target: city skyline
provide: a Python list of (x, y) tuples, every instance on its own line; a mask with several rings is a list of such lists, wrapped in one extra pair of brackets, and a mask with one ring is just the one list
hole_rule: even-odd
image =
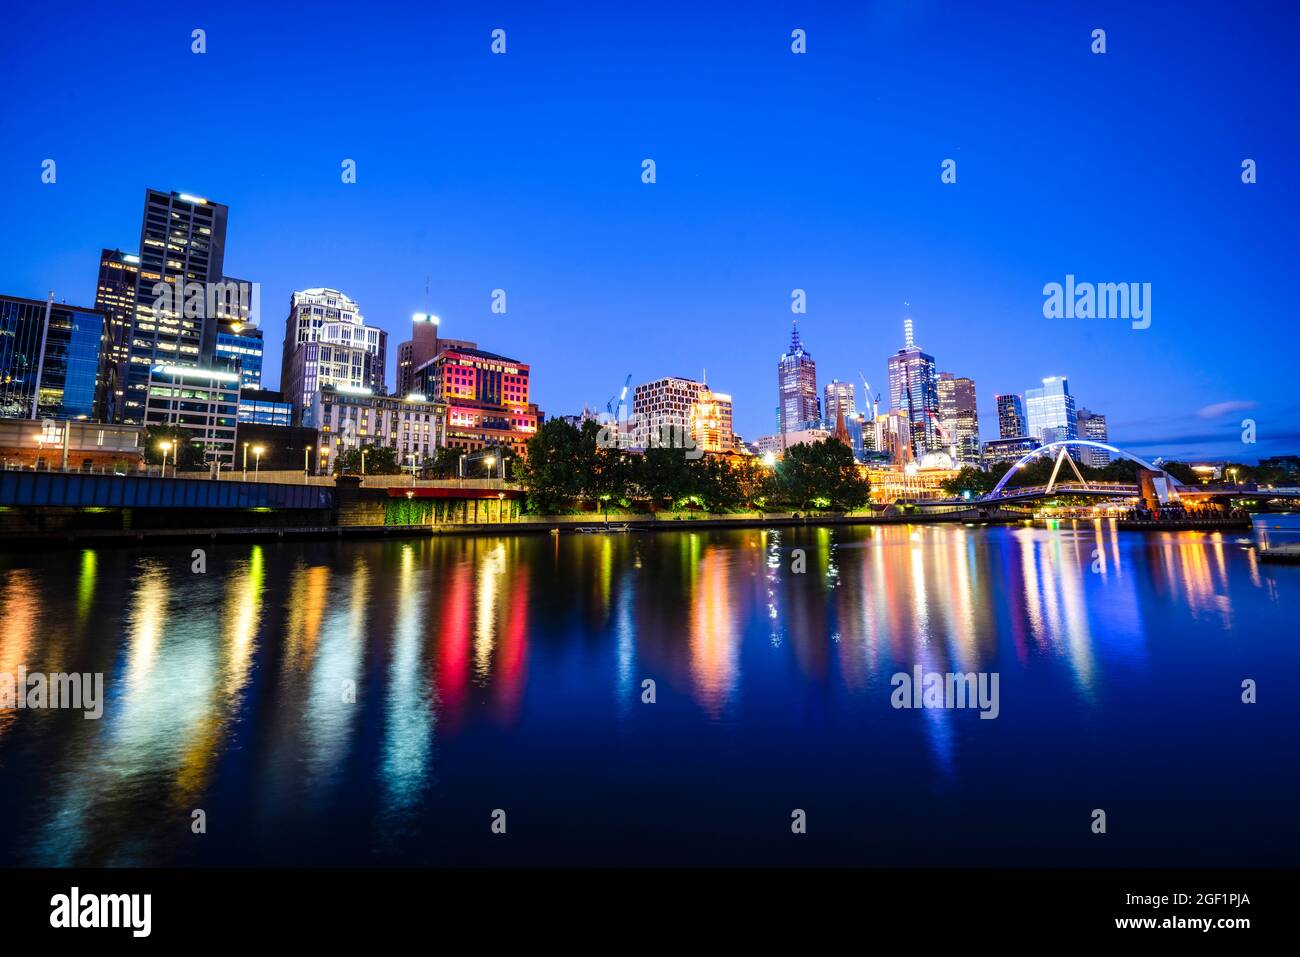
[[(143, 188), (190, 190), (230, 206), (225, 272), (261, 283), (267, 371), (280, 364), (279, 307), (293, 291), (319, 286), (341, 289), (398, 342), (416, 311), (442, 315), (445, 334), (531, 358), (537, 403), (552, 415), (599, 407), (629, 374), (640, 383), (702, 365), (733, 394), (736, 430), (748, 440), (772, 432), (771, 360), (789, 333), (791, 290), (806, 291), (800, 331), (829, 379), (882, 381), (901, 317), (910, 312), (940, 367), (977, 382), (981, 440), (998, 437), (994, 395), (1024, 391), (1050, 375), (1067, 376), (1082, 400), (1106, 413), (1113, 441), (1153, 456), (1250, 459), (1293, 452), (1300, 439), (1283, 350), (1266, 350), (1249, 372), (1223, 359), (1256, 323), (1266, 337), (1285, 330), (1274, 303), (1286, 302), (1285, 232), (1296, 217), (1296, 191), (1279, 172), (1297, 134), (1275, 120), (1281, 92), (1263, 71), (1285, 44), (1265, 33), (1225, 35), (1216, 56), (1193, 68), (1170, 61), (1194, 29), (1139, 11), (1101, 11), (1113, 42), (1107, 57), (1091, 57), (1086, 40), (1091, 21), (1025, 6), (1018, 28), (983, 22), (973, 10), (875, 12), (848, 23), (832, 12), (799, 18), (813, 42), (805, 59), (789, 57), (789, 16), (764, 9), (741, 25), (693, 12), (694, 32), (657, 24), (635, 49), (577, 16), (544, 17), (520, 7), (498, 14), (516, 42), (498, 59), (475, 45), (496, 23), (453, 10), (426, 40), (439, 68), (455, 69), (470, 90), (441, 95), (399, 40), (361, 44), (348, 90), (295, 88), (301, 115), (330, 116), (330, 97), (374, 104), (373, 113), (322, 141), (298, 137), (279, 90), (310, 55), (292, 48), (262, 57), (285, 13), (212, 14), (208, 60), (189, 51), (190, 14), (164, 13), (144, 28), (164, 65), (259, 133), (257, 155), (114, 141), (99, 145), (72, 138), (34, 102), (7, 107), (25, 149), (3, 157), (0, 198), (15, 220), (39, 226), (0, 237), (0, 290), (90, 307), (101, 249), (133, 249)], [(1144, 331), (1106, 320), (1046, 320), (1042, 287), (1066, 277), (1153, 283), (1153, 323)], [(1020, 112), (1058, 109), (1083, 92), (1108, 111), (1101, 136), (1074, 136), (1062, 155), (1058, 136), (1027, 134)], [(68, 123), (92, 121), (103, 111), (81, 66), (41, 76)], [(729, 103), (728, 139), (712, 131), (712, 110), (686, 97), (696, 83), (662, 76), (649, 49), (664, 49), (714, 84), (711, 103)], [(898, 104), (865, 97), (862, 122), (843, 126), (844, 108), (906, 68), (909, 43), (926, 37), (927, 73), (911, 74)], [(983, 44), (1015, 51), (1007, 76), (978, 76), (973, 91), (942, 54)], [(1158, 95), (1174, 83), (1243, 103), (1208, 128)], [(293, 26), (313, 42), (345, 41), (345, 28), (327, 18)], [(578, 114), (557, 106), (578, 84), (607, 87)], [(11, 35), (48, 36), (54, 24), (21, 10)], [(1016, 123), (962, 107), (1012, 96)], [(843, 31), (872, 37), (873, 72), (865, 71)], [(10, 52), (19, 78), (36, 70), (34, 41)], [(1260, 163), (1259, 183), (1243, 185), (1238, 166), (1247, 155)], [(566, 374), (571, 342), (587, 357), (581, 376)], [(410, 122), (442, 109), (443, 136)], [(1115, 162), (1116, 139), (1127, 139), (1140, 163)], [(1257, 420), (1258, 444), (1241, 444), (1241, 418)], [(340, 183), (339, 163), (356, 158), (357, 183)], [(45, 157), (59, 161), (57, 183), (40, 182)], [(958, 182), (940, 183), (941, 161), (956, 159)], [(643, 158), (657, 160), (657, 183), (640, 182)], [(1150, 95), (1118, 97), (1116, 75)], [(509, 311), (492, 313), (492, 290), (505, 289)], [(141, 82), (143, 66), (127, 61), (122, 82)], [(1041, 89), (1025, 91), (1015, 78), (1032, 69)], [(96, 26), (109, 43), (129, 22)], [(1038, 70), (1048, 56), (1069, 69)], [(848, 92), (826, 95), (832, 77)], [(384, 379), (396, 383), (395, 354)]]

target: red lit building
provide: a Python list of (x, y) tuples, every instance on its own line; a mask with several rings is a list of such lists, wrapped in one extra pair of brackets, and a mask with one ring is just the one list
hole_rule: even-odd
[(445, 344), (436, 357), (416, 368), (412, 376), (414, 390), (447, 407), (445, 446), (467, 450), (507, 446), (522, 454), (524, 445), (536, 432), (544, 416), (529, 399), (529, 366), (517, 360), (478, 349)]

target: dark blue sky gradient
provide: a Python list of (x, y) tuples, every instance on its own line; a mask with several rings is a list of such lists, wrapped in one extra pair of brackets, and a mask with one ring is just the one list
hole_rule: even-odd
[[(534, 398), (552, 416), (602, 404), (625, 380), (700, 373), (734, 397), (737, 429), (748, 439), (773, 430), (777, 358), (789, 338), (791, 288), (808, 290), (803, 339), (818, 361), (819, 384), (864, 373), (885, 393), (885, 358), (901, 344), (903, 301), (910, 301), (919, 343), (947, 370), (976, 379), (985, 439), (996, 436), (993, 394), (1032, 388), (1043, 375), (1067, 374), (1080, 404), (1109, 415), (1112, 439), (1142, 454), (1253, 458), (1300, 451), (1294, 363), (1297, 196), (1295, 5), (1196, 3), (903, 3), (572, 4), (323, 4), (304, 14), (287, 4), (30, 4), (8, 13), (0, 44), (6, 88), (0, 100), (0, 292), (91, 304), (100, 247), (136, 248), (145, 187), (193, 192), (230, 205), (226, 273), (261, 283), (269, 385), (275, 386), (289, 293), (318, 284), (343, 289), (390, 335), (390, 366), (414, 310), (440, 313), (444, 331), (532, 363)], [(1070, 272), (1082, 280), (1153, 283), (1153, 325), (1141, 332), (1120, 321), (1043, 319), (1041, 286)], [(1258, 420), (1259, 445), (1240, 444), (1240, 419)], [(508, 30), (508, 55), (489, 55), (492, 28)], [(809, 31), (808, 55), (789, 53), (792, 28)], [(1258, 160), (1259, 184), (1240, 183), (1242, 158)], [(1109, 53), (1089, 53), (1092, 28), (1107, 29)], [(958, 184), (940, 184), (940, 162), (957, 159)], [(507, 290), (508, 315), (489, 312), (493, 288)], [(192, 28), (207, 29), (208, 53), (190, 53)], [(658, 161), (658, 184), (639, 182), (644, 157)], [(40, 162), (57, 159), (58, 184), (40, 183)], [(340, 183), (342, 159), (358, 161), (358, 184)]]

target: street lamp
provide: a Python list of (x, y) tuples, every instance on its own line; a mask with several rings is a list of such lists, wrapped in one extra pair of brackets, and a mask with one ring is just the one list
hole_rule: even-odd
[(260, 474), (260, 458), (264, 450), (264, 446), (258, 445), (253, 447), (252, 451), (254, 452), (255, 458), (255, 474)]
[(166, 478), (166, 461), (168, 453), (173, 447), (173, 442), (164, 440), (159, 443), (159, 447), (161, 448), (163, 453), (162, 462), (162, 477)]
[(245, 441), (243, 444), (242, 471), (242, 478), (245, 482), (247, 478), (247, 460), (250, 442)]
[(496, 460), (495, 456), (489, 455), (483, 460), (490, 476), (491, 470), (495, 464)]
[(498, 499), (499, 503), (498, 512), (498, 523), (503, 522), (503, 508), (504, 492), (498, 492)]
[(309, 457), (312, 450), (312, 446), (305, 446), (304, 451), (304, 484), (308, 484), (309, 470)]

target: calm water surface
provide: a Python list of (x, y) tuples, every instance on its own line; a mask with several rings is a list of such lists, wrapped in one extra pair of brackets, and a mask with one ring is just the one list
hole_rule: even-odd
[[(106, 705), (98, 722), (71, 711), (0, 711), (0, 863), (33, 865), (248, 864), (1300, 864), (1300, 567), (1261, 565), (1240, 537), (1193, 533), (1135, 534), (1083, 523), (1072, 527), (857, 527), (208, 546), (206, 574), (192, 573), (190, 547), (92, 549), (0, 554), (0, 671), (104, 672)], [(890, 676), (919, 664), (929, 671), (998, 672), (1001, 714), (890, 708)], [(1090, 834), (1092, 809), (1106, 809), (1108, 834)], [(1258, 704), (1240, 703), (1244, 678), (1258, 681)], [(807, 811), (808, 834), (791, 834), (791, 811)], [(506, 811), (507, 835), (490, 833), (493, 810)], [(642, 704), (642, 680), (656, 681), (657, 703)], [(206, 812), (207, 834), (191, 833), (193, 810)], [(793, 549), (805, 549), (807, 572), (791, 572)]]

